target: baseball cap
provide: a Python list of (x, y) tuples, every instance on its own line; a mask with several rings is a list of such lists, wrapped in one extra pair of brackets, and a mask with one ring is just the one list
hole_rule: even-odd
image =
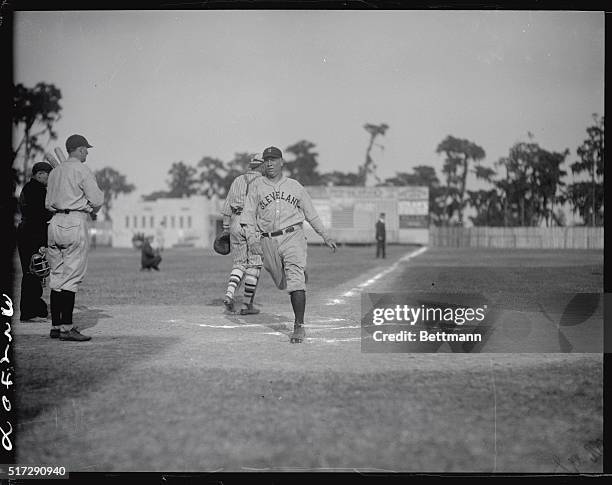
[(38, 162), (33, 165), (32, 170), (32, 175), (34, 175), (39, 172), (43, 171), (49, 173), (53, 168), (49, 163), (45, 162)]
[(256, 153), (251, 159), (249, 164), (250, 168), (255, 168), (259, 166), (264, 162), (263, 157), (261, 153)]
[(267, 148), (266, 148), (263, 153), (263, 158), (264, 160), (271, 159), (282, 158), (282, 153), (280, 149), (276, 147), (272, 146)]
[(66, 141), (66, 149), (68, 153), (72, 152), (73, 150), (82, 146), (89, 148), (92, 148), (93, 146), (89, 144), (85, 137), (81, 135), (76, 134), (70, 136)]

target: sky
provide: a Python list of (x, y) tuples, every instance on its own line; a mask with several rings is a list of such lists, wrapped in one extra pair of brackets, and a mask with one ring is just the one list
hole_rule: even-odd
[(584, 141), (593, 113), (604, 114), (604, 12), (507, 11), (234, 11), (151, 11), (17, 12), (15, 16), (15, 82), (31, 87), (40, 81), (54, 84), (62, 91), (62, 117), (55, 127), (59, 138), (48, 147), (62, 145), (72, 133), (84, 134), (93, 146), (87, 162), (93, 171), (109, 165), (127, 176), (141, 195), (166, 188), (167, 172), (173, 162), (181, 161), (194, 166), (204, 155), (230, 161), (237, 152), (260, 152), (270, 144), (283, 149), (303, 139), (316, 144), (320, 171), (354, 171), (364, 162), (369, 136), (362, 125), (386, 123), (390, 128), (372, 152), (381, 179), (423, 164), (435, 166), (439, 177), (444, 158), (435, 149), (447, 135), (470, 140), (485, 149), (484, 165), (491, 166), (517, 141), (526, 141), (528, 131), (543, 148), (553, 151), (571, 150), (568, 164), (576, 160), (576, 148)]

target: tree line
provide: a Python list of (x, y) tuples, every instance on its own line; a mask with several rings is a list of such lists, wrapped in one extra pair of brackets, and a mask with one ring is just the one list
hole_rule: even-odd
[[(493, 167), (483, 165), (485, 150), (475, 142), (449, 135), (438, 144), (434, 153), (445, 158), (439, 179), (434, 167), (424, 164), (417, 165), (409, 172), (397, 172), (394, 176), (381, 180), (377, 175), (371, 150), (376, 146), (384, 151), (384, 146), (377, 142), (389, 129), (389, 125), (367, 123), (363, 127), (369, 136), (364, 162), (353, 172), (334, 171), (320, 172), (315, 142), (301, 140), (284, 148), (286, 174), (304, 185), (353, 186), (397, 186), (416, 185), (429, 187), (430, 221), (436, 225), (464, 225), (467, 217), (476, 226), (514, 226), (565, 225), (564, 216), (561, 206), (567, 202), (575, 213), (579, 213), (586, 225), (603, 225), (603, 171), (604, 117), (594, 114), (592, 124), (586, 128), (586, 137), (576, 151), (577, 159), (570, 166), (571, 174), (578, 175), (581, 181), (568, 183), (564, 180), (568, 174), (561, 168), (570, 155), (570, 149), (560, 152), (545, 150), (528, 132), (528, 139), (511, 146), (507, 155), (494, 162)], [(13, 149), (13, 169), (15, 185), (22, 185), (33, 161), (43, 156), (47, 145), (58, 137), (52, 126), (61, 118), (61, 91), (53, 85), (40, 82), (31, 89), (19, 84), (13, 90), (13, 124), (19, 136)], [(173, 163), (168, 171), (167, 187), (143, 196), (144, 200), (187, 197), (197, 195), (224, 197), (235, 177), (247, 170), (252, 153), (237, 152), (231, 160), (225, 161), (205, 155), (193, 165), (180, 161)], [(111, 166), (94, 172), (105, 197), (103, 213), (109, 220), (113, 201), (119, 194), (132, 192), (136, 187)], [(471, 172), (486, 188), (468, 190), (468, 176)]]

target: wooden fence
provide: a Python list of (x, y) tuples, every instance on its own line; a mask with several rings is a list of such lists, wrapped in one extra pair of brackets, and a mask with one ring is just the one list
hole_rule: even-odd
[(429, 232), (429, 246), (454, 247), (510, 248), (573, 249), (604, 249), (604, 227), (598, 227), (523, 227), (435, 227), (431, 226)]

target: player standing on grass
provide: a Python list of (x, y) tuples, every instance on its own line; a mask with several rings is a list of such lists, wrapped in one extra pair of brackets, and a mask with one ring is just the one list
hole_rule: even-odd
[[(270, 274), (279, 289), (286, 289), (289, 294), (295, 318), (293, 332), (289, 339), (293, 343), (301, 343), (305, 337), (304, 320), (306, 297), (305, 271), (307, 256), (307, 243), (302, 226), (305, 219), (334, 252), (338, 246), (327, 234), (307, 192), (301, 184), (295, 180), (284, 176), (282, 172), (283, 160), (281, 150), (275, 147), (267, 147), (263, 153), (265, 176), (253, 183), (246, 200), (241, 220), (246, 226), (246, 232), (249, 245), (253, 252), (263, 256), (263, 265)], [(256, 237), (259, 231), (260, 238)]]
[(51, 338), (70, 341), (87, 341), (92, 337), (82, 335), (73, 325), (73, 312), (76, 293), (86, 273), (89, 244), (88, 228), (91, 217), (102, 207), (104, 198), (91, 171), (84, 164), (88, 154), (88, 148), (92, 147), (82, 135), (71, 135), (66, 142), (66, 148), (69, 158), (51, 171), (48, 181), (46, 200), (46, 208), (54, 213), (48, 227), (48, 250), (47, 254), (51, 270), (49, 285), (51, 289), (50, 299), (52, 320)]
[(230, 244), (233, 260), (233, 264), (224, 300), (225, 307), (229, 312), (234, 312), (234, 298), (235, 292), (244, 277), (244, 291), (245, 301), (240, 311), (240, 315), (256, 314), (260, 311), (253, 306), (255, 293), (259, 279), (262, 264), (261, 255), (251, 253), (246, 237), (245, 229), (240, 223), (240, 218), (249, 189), (257, 178), (261, 177), (264, 168), (262, 155), (256, 155), (250, 160), (249, 171), (235, 178), (231, 185), (222, 210), (223, 218), (223, 233), (230, 233)]

